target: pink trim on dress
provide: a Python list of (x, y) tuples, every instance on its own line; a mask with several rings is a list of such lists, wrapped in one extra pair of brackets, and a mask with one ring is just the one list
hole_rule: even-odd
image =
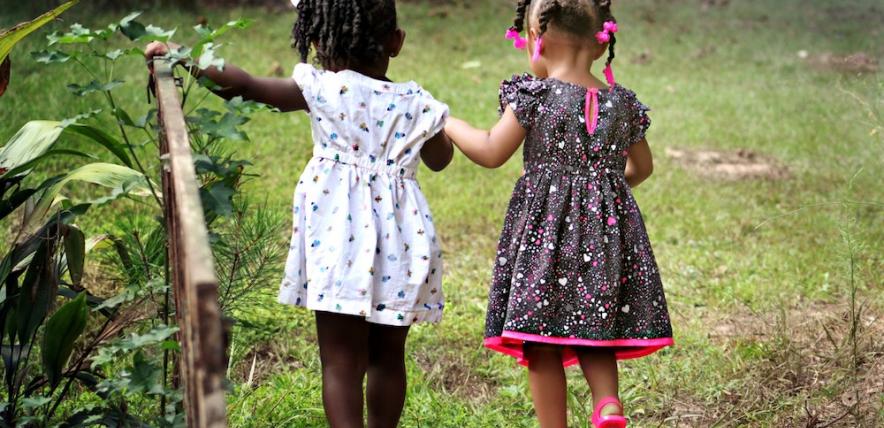
[(672, 338), (636, 339), (592, 340), (586, 339), (553, 337), (510, 331), (504, 331), (502, 336), (486, 338), (483, 345), (488, 348), (516, 358), (519, 364), (527, 366), (529, 361), (524, 358), (523, 342), (543, 343), (564, 346), (563, 359), (563, 365), (567, 367), (578, 363), (577, 355), (573, 347), (606, 347), (623, 348), (615, 350), (617, 360), (632, 359), (646, 356), (668, 346), (672, 346), (674, 342)]
[(599, 114), (598, 89), (596, 88), (588, 88), (585, 100), (585, 120), (587, 132), (591, 135), (594, 135), (598, 125)]

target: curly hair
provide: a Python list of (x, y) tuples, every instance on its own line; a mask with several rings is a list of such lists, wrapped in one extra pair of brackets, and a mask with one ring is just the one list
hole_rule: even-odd
[[(546, 33), (550, 24), (562, 31), (578, 37), (592, 40), (596, 32), (602, 30), (604, 22), (616, 20), (611, 12), (611, 0), (518, 0), (513, 28), (520, 32), (526, 27), (527, 19), (532, 5), (537, 8), (536, 13), (541, 36)], [(615, 57), (616, 36), (612, 33), (608, 48), (609, 53), (606, 64), (610, 65)]]
[(347, 68), (359, 64), (371, 64), (383, 58), (385, 39), (398, 28), (395, 0), (301, 0), (297, 7), (298, 17), (292, 29), (293, 47), (299, 52), (302, 62), (308, 61), (311, 48), (315, 48), (316, 60), (325, 68)]

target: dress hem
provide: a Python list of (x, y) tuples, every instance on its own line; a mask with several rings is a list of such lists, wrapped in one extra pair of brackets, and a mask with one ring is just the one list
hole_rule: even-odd
[(605, 347), (620, 348), (615, 351), (615, 355), (618, 360), (632, 359), (647, 356), (665, 347), (673, 346), (674, 342), (671, 337), (644, 339), (626, 339), (596, 340), (576, 338), (552, 337), (512, 331), (504, 331), (501, 336), (489, 337), (484, 340), (484, 347), (514, 357), (520, 365), (528, 366), (529, 361), (525, 358), (523, 348), (524, 342), (540, 343), (564, 346), (565, 348), (562, 354), (563, 366), (567, 367), (579, 363), (574, 347)]
[(379, 311), (373, 308), (367, 316), (364, 310), (354, 310), (340, 309), (336, 308), (334, 304), (330, 305), (306, 305), (303, 303), (293, 303), (283, 299), (278, 299), (278, 303), (289, 306), (293, 306), (310, 310), (362, 317), (369, 323), (403, 327), (421, 323), (429, 323), (433, 324), (441, 322), (443, 310), (441, 309), (409, 311), (386, 309)]

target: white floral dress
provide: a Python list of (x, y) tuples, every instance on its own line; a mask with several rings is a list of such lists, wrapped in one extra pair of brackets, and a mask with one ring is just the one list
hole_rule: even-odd
[(443, 129), (449, 109), (415, 83), (392, 83), (376, 80), (353, 71), (330, 72), (302, 63), (295, 67), (293, 77), (305, 96), (309, 109), (315, 151), (299, 181), (294, 193), (292, 240), (278, 299), (281, 303), (300, 306), (314, 310), (361, 316), (371, 323), (402, 326), (418, 322), (438, 322), (445, 303), (441, 287), (442, 256), (429, 207), (415, 178), (423, 144)]

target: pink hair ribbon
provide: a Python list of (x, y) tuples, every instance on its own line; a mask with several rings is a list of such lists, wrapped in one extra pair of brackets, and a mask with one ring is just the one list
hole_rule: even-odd
[(587, 131), (590, 135), (594, 135), (598, 125), (599, 114), (598, 89), (596, 88), (588, 88), (585, 101), (585, 118)]
[(609, 43), (614, 33), (618, 33), (618, 27), (616, 22), (610, 21), (606, 21), (603, 25), (603, 30), (597, 33), (596, 33), (595, 37), (599, 44)]
[(609, 90), (613, 92), (613, 88), (616, 83), (613, 72), (612, 67), (610, 63), (608, 63), (605, 68), (604, 70), (604, 74), (606, 79), (609, 86)]
[(543, 44), (543, 40), (542, 37), (538, 37), (535, 43), (535, 47), (531, 60), (532, 62), (536, 62), (540, 57)]
[(520, 35), (518, 31), (514, 27), (510, 27), (505, 34), (505, 38), (509, 40), (513, 40), (513, 44), (514, 48), (519, 49), (525, 49), (527, 46), (527, 40)]

